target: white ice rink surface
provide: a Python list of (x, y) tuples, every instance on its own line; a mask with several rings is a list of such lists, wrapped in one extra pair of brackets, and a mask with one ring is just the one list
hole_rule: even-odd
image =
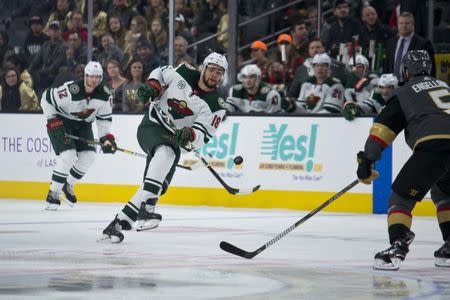
[(125, 240), (120, 244), (96, 243), (102, 231), (124, 204), (103, 204), (81, 203), (73, 209), (63, 204), (60, 210), (55, 212), (44, 211), (44, 201), (24, 201), (2, 199), (0, 203), (0, 299), (184, 299), (446, 299), (450, 299), (450, 268), (436, 268), (433, 262), (433, 253), (442, 243), (436, 219), (423, 217), (414, 219), (412, 228), (417, 235), (409, 253), (399, 272), (376, 271), (371, 268), (374, 253), (387, 247), (386, 215), (337, 214), (319, 213), (250, 261), (222, 251), (218, 246), (223, 239), (250, 252), (261, 246), (306, 214), (298, 211), (166, 206), (160, 206), (158, 210), (163, 216), (160, 227), (152, 231), (140, 232), (125, 232)]

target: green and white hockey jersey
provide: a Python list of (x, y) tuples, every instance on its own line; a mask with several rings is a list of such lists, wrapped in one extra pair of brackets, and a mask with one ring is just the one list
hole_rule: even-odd
[(41, 105), (43, 112), (47, 119), (62, 117), (71, 120), (91, 123), (96, 121), (98, 129), (98, 136), (104, 136), (110, 133), (110, 129), (112, 120), (112, 99), (109, 88), (100, 83), (96, 88), (93, 93), (87, 95), (85, 90), (84, 81), (80, 80), (78, 81), (69, 81), (58, 87), (47, 89), (43, 94), (41, 100)]
[(226, 107), (228, 111), (233, 112), (245, 112), (243, 113), (255, 112), (276, 113), (281, 111), (281, 105), (280, 96), (278, 92), (274, 90), (271, 86), (265, 83), (259, 82), (258, 92), (254, 95), (249, 94), (242, 84), (238, 84), (231, 87), (229, 91), (229, 95), (226, 101)]
[(310, 77), (307, 81), (303, 83), (301, 89), (297, 102), (297, 107), (295, 112), (300, 113), (304, 113), (308, 112), (313, 113), (337, 113), (342, 111), (344, 88), (339, 79), (330, 76), (324, 83), (318, 84), (315, 77)]
[(357, 103), (361, 110), (363, 114), (368, 114), (379, 113), (382, 107), (380, 103), (376, 100), (377, 96), (375, 93), (374, 88), (377, 83), (378, 77), (372, 76), (368, 78), (361, 78), (356, 74), (352, 72), (349, 77), (347, 85), (344, 92), (344, 98), (345, 102), (352, 102)]
[(159, 81), (163, 88), (164, 92), (157, 101), (157, 107), (151, 103), (148, 114), (148, 121), (156, 123), (164, 127), (171, 132), (174, 132), (173, 126), (178, 129), (185, 127), (192, 127), (196, 134), (196, 138), (192, 143), (193, 147), (198, 148), (207, 143), (213, 136), (225, 114), (225, 103), (224, 99), (220, 97), (217, 91), (209, 92), (202, 91), (198, 86), (198, 82), (200, 78), (200, 72), (188, 64), (183, 64), (176, 68), (169, 66), (165, 66), (154, 69), (149, 76), (149, 79), (155, 79)]

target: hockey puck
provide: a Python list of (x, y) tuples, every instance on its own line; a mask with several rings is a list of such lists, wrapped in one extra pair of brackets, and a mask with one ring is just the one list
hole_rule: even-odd
[(236, 156), (233, 161), (235, 165), (239, 165), (243, 163), (243, 159), (242, 156)]

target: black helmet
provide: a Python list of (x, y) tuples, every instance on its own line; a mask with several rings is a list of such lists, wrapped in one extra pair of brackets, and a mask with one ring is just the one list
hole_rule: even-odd
[(417, 75), (430, 75), (432, 67), (432, 62), (428, 53), (426, 50), (411, 50), (406, 53), (403, 58), (402, 61), (403, 68), (406, 68), (410, 74), (414, 76)]

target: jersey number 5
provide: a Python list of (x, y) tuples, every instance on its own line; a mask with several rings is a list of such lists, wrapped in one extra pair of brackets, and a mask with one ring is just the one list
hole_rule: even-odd
[(445, 113), (450, 114), (450, 94), (449, 90), (445, 89), (440, 89), (433, 91), (429, 92), (429, 94), (432, 99), (438, 108), (439, 108), (445, 112)]

